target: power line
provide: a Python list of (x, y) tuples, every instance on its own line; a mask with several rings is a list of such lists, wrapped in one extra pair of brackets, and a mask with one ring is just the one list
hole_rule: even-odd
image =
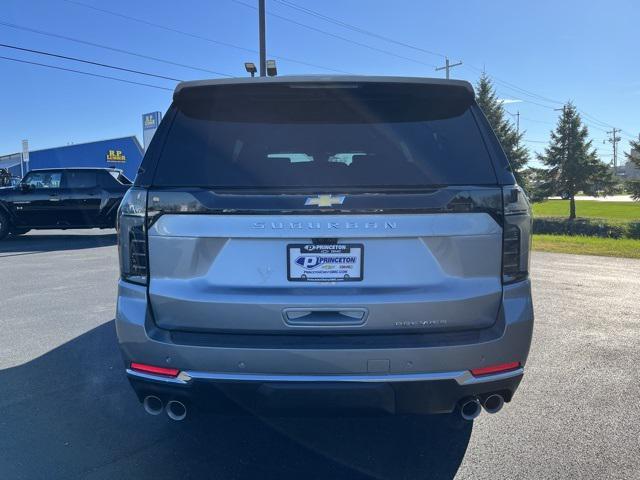
[(126, 72), (158, 78), (172, 81), (181, 82), (181, 79), (159, 75), (141, 71), (107, 64), (63, 55), (44, 51), (26, 48), (0, 43), (0, 47), (38, 54), (83, 63)]
[(13, 58), (4, 56), (0, 56), (0, 59), (21, 63), (54, 69), (78, 74), (112, 80), (120, 82), (142, 86), (169, 91), (173, 91), (174, 89), (164, 87), (145, 83), (122, 79), (115, 77), (98, 74), (67, 68), (45, 64), (36, 62)]
[[(539, 106), (547, 109), (556, 111), (562, 109), (557, 109), (553, 107), (546, 105), (527, 99), (516, 97), (512, 95), (508, 95), (515, 100), (517, 100)], [(592, 129), (607, 133), (607, 129), (601, 127), (597, 125), (593, 125), (591, 122), (594, 120), (587, 121), (583, 118), (582, 120), (585, 125)], [(523, 119), (527, 119), (534, 122), (541, 123), (545, 123), (551, 125), (555, 125), (555, 123), (538, 120), (522, 117)]]
[(6, 22), (0, 20), (0, 25), (11, 28), (38, 34), (41, 35), (86, 45), (128, 55), (146, 59), (193, 70), (204, 72), (227, 77), (233, 77), (233, 75), (182, 63), (175, 62), (168, 60), (131, 51), (113, 47), (55, 33)]
[(555, 125), (555, 122), (539, 120), (540, 119), (533, 119), (529, 117), (521, 116), (520, 118), (529, 122), (540, 123), (540, 124)]
[[(501, 79), (492, 75), (491, 76), (492, 80), (506, 88), (546, 102), (558, 104), (564, 104), (564, 102), (546, 97), (520, 87), (514, 84)], [(589, 119), (602, 127), (613, 128), (613, 126), (584, 111), (578, 109), (578, 112)], [(534, 102), (530, 100), (526, 100), (527, 102), (549, 109), (554, 109), (554, 107)], [(482, 73), (485, 71), (472, 65), (466, 65), (477, 72)], [(592, 128), (605, 132), (605, 129), (591, 125)], [(629, 134), (623, 131), (621, 132)]]
[(578, 110), (578, 112), (582, 114), (585, 117), (596, 123), (598, 125), (609, 128), (614, 128), (613, 126), (594, 117), (586, 112), (582, 110)]
[[(435, 68), (436, 66), (416, 59), (397, 54), (393, 52), (353, 40), (343, 36), (326, 31), (321, 29), (295, 20), (288, 17), (271, 12), (267, 12), (267, 15), (273, 17), (278, 18), (282, 20), (308, 29), (340, 40), (349, 43), (365, 48), (398, 58), (419, 64)], [(254, 10), (258, 8), (239, 0), (231, 0), (232, 2)]]
[[(442, 57), (446, 59), (446, 55), (421, 48), (414, 45), (381, 35), (371, 31), (361, 28), (340, 20), (299, 5), (287, 0), (273, 0), (277, 3), (320, 19), (362, 34), (368, 35), (388, 42), (425, 53)], [(542, 101), (558, 105), (564, 104), (564, 102), (544, 96), (492, 75), (492, 79), (505, 87), (517, 92)], [(582, 114), (603, 127), (613, 128), (613, 126), (604, 122), (582, 110), (579, 110)], [(548, 109), (553, 109), (553, 107), (529, 100), (528, 102)], [(485, 72), (481, 69), (472, 65), (466, 65), (471, 69), (479, 73)], [(336, 35), (308, 26), (306, 27), (332, 36)], [(299, 24), (299, 23), (285, 17), (272, 14), (288, 21)], [(251, 8), (256, 8), (237, 0), (231, 0)], [(620, 132), (633, 138), (633, 135), (621, 129)], [(367, 45), (362, 45), (368, 48), (372, 48)]]
[[(205, 41), (215, 44), (255, 54), (260, 52), (257, 50), (248, 48), (227, 42), (218, 40), (198, 34), (188, 32), (164, 25), (159, 24), (143, 19), (127, 15), (110, 10), (105, 9), (73, 0), (61, 0), (67, 3), (96, 11), (153, 27), (188, 37)], [(272, 55), (272, 57), (282, 60), (324, 70), (340, 73), (350, 73), (344, 71), (323, 66), (304, 61), (282, 56)]]
[[(564, 104), (564, 102), (546, 97), (538, 94), (532, 91), (525, 89), (514, 84), (506, 81), (498, 77), (491, 75), (491, 79), (500, 84), (512, 90), (517, 91), (521, 93), (536, 99), (550, 103), (559, 104)], [(478, 73), (485, 73), (485, 70), (474, 66), (470, 64), (465, 65)], [(554, 108), (552, 107), (546, 107), (549, 108)]]
[[(546, 97), (526, 89), (519, 87), (516, 85), (491, 75), (492, 80), (506, 88), (543, 101), (560, 105), (564, 105), (564, 102)], [(585, 123), (591, 128), (604, 132), (608, 131), (603, 127), (610, 128), (614, 127), (604, 122), (582, 110), (578, 110), (584, 117), (588, 118), (597, 125), (588, 124), (585, 120)], [(530, 100), (522, 100), (524, 99), (514, 97), (515, 99), (524, 101), (542, 107), (553, 110), (555, 107), (543, 104)], [(480, 69), (472, 65), (468, 65), (466, 66), (477, 72), (483, 73), (485, 69)]]
[(426, 49), (410, 44), (388, 37), (379, 34), (353, 25), (335, 18), (330, 17), (313, 10), (301, 6), (285, 0), (273, 0), (276, 2), (285, 6), (315, 17), (350, 30), (379, 39), (420, 52), (444, 58), (444, 54)]
[(620, 132), (627, 137), (633, 140), (636, 140), (638, 137), (626, 131), (621, 129)]

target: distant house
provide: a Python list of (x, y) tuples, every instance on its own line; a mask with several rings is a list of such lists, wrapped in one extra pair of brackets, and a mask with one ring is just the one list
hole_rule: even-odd
[[(640, 179), (640, 169), (635, 163), (628, 159), (624, 167), (625, 171), (624, 172), (625, 178), (630, 179)], [(637, 150), (632, 150), (630, 154), (634, 159), (640, 159), (640, 152)]]
[[(59, 167), (108, 167), (121, 169), (125, 175), (132, 180), (135, 178), (144, 153), (142, 147), (135, 136), (124, 137), (104, 140), (30, 151), (29, 156), (28, 169), (35, 169)], [(27, 168), (26, 163), (21, 165), (22, 153), (14, 153), (0, 157), (0, 168), (5, 168), (14, 176), (22, 176), (23, 169)]]

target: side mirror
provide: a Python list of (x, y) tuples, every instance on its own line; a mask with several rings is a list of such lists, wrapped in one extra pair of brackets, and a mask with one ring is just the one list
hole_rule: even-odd
[(30, 190), (31, 188), (29, 184), (25, 183), (20, 183), (18, 186), (19, 190), (23, 192), (26, 192)]

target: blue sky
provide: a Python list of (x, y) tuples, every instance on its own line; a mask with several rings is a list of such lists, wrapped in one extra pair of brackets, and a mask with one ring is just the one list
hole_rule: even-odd
[[(605, 162), (610, 160), (612, 145), (602, 143), (610, 124), (623, 130), (621, 148), (628, 150), (628, 139), (640, 134), (640, 57), (637, 51), (637, 20), (640, 16), (640, 2), (632, 0), (595, 1), (559, 0), (520, 1), (350, 0), (267, 0), (267, 57), (276, 57), (280, 74), (329, 73), (331, 69), (360, 74), (443, 76), (433, 68), (443, 63), (442, 54), (464, 62), (451, 76), (476, 82), (480, 68), (496, 78), (500, 97), (518, 101), (507, 105), (508, 112), (521, 112), (520, 124), (533, 151), (542, 149), (556, 118), (557, 101), (573, 100), (586, 115), (592, 137)], [(243, 61), (257, 61), (257, 21), (256, 0), (146, 0), (76, 1), (193, 34), (189, 36), (81, 6), (74, 0), (3, 0), (0, 4), (0, 22), (25, 27), (231, 75), (245, 76)], [(171, 91), (84, 76), (0, 59), (2, 86), (0, 97), (3, 112), (0, 130), (0, 155), (20, 151), (22, 138), (28, 138), (32, 149), (133, 134), (141, 136), (141, 113), (165, 109), (170, 103)], [(0, 25), (0, 43), (47, 51), (181, 79), (211, 78), (217, 75)], [(170, 89), (176, 85), (173, 81), (146, 77), (8, 49), (0, 47), (0, 55), (146, 83)], [(283, 4), (291, 3), (436, 54), (431, 54), (349, 30)], [(358, 45), (291, 22), (295, 21), (365, 45)]]

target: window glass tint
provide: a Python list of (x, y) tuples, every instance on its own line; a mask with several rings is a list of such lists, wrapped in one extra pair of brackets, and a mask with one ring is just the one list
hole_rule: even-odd
[(99, 182), (102, 186), (125, 185), (131, 185), (132, 183), (128, 178), (118, 171), (108, 170), (110, 171), (104, 171), (98, 172), (99, 178)]
[(127, 177), (122, 174), (118, 174), (116, 178), (121, 184), (126, 185), (131, 185), (132, 183)]
[(60, 188), (60, 185), (62, 174), (61, 172), (31, 172), (24, 178), (23, 182), (34, 188)]
[(92, 171), (65, 171), (66, 185), (67, 188), (91, 188), (97, 186), (96, 177), (96, 172)]
[(97, 171), (98, 184), (103, 187), (112, 187), (120, 184), (117, 180), (118, 172), (106, 171)]
[(404, 85), (385, 88), (374, 91), (342, 88), (295, 89), (279, 86), (277, 91), (261, 90), (260, 94), (224, 94), (198, 92), (195, 97), (179, 98), (176, 103), (177, 113), (168, 135), (155, 175), (154, 184), (161, 186), (197, 186), (229, 188), (364, 188), (426, 187), (436, 185), (496, 184), (495, 174), (475, 120), (470, 110), (471, 101), (445, 92), (425, 93)]

